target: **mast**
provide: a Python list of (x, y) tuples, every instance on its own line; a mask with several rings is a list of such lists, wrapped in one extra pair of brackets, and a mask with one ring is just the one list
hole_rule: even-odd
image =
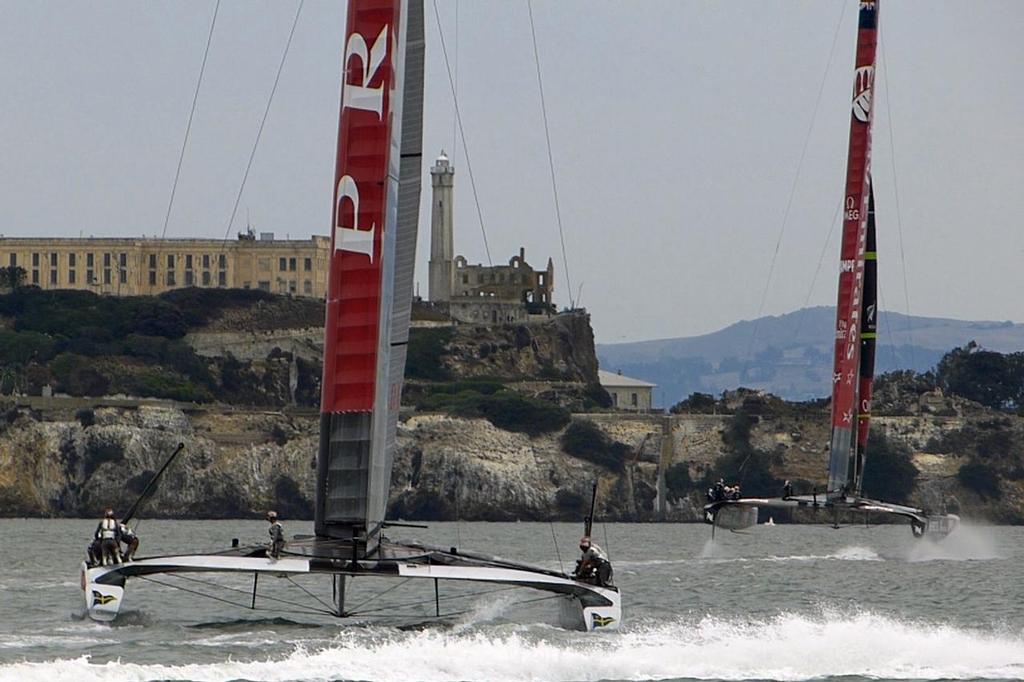
[(869, 177), (868, 196), (868, 212), (866, 232), (866, 249), (864, 255), (864, 284), (862, 314), (857, 430), (855, 469), (853, 490), (855, 495), (861, 495), (869, 432), (871, 403), (874, 372), (877, 332), (877, 267), (875, 210), (873, 186)]
[(830, 499), (841, 498), (854, 491), (850, 486), (858, 487), (859, 475), (855, 470), (857, 449), (858, 393), (861, 387), (861, 342), (864, 295), (871, 142), (872, 107), (877, 37), (878, 0), (861, 0), (860, 6), (845, 192), (832, 385), (831, 437), (827, 493)]
[(332, 221), (332, 245), (325, 320), (325, 340), (315, 516), (316, 535), (355, 541), (358, 553), (373, 553), (386, 507), (408, 332), (418, 209), (422, 113), (423, 33), (421, 0), (350, 0), (347, 17)]

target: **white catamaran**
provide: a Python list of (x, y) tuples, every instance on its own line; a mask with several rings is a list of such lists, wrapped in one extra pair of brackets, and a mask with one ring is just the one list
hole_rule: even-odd
[(594, 584), (560, 572), (464, 551), (389, 540), (383, 534), (408, 340), (420, 190), (424, 49), (422, 0), (349, 0), (344, 58), (333, 213), (332, 250), (327, 302), (320, 438), (316, 479), (315, 535), (288, 540), (277, 558), (268, 555), (267, 546), (234, 547), (221, 552), (144, 558), (103, 566), (82, 566), (81, 580), (88, 616), (99, 621), (112, 621), (121, 609), (128, 579), (159, 574), (228, 573), (253, 575), (252, 605), (256, 607), (258, 577), (323, 574), (332, 580), (333, 600), (329, 614), (341, 617), (359, 615), (346, 610), (346, 581), (356, 575), (434, 581), (436, 616), (441, 616), (438, 581), (468, 581), (529, 588), (555, 594), (563, 626), (586, 630), (617, 628), (621, 620), (621, 595), (616, 587)]
[(914, 536), (945, 537), (959, 524), (959, 516), (869, 499), (862, 496), (863, 476), (866, 464), (877, 331), (877, 271), (874, 204), (870, 171), (878, 12), (878, 0), (861, 0), (859, 10), (858, 33), (845, 191), (832, 384), (831, 419), (831, 439), (827, 486), (823, 494), (793, 495), (789, 491), (781, 498), (736, 498), (720, 493), (704, 507), (705, 522), (735, 530), (756, 524), (757, 507), (823, 509), (831, 511), (837, 525), (841, 511), (847, 511), (900, 516), (908, 519)]

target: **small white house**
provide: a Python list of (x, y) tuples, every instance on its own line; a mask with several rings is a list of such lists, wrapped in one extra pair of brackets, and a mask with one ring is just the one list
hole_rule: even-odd
[(652, 406), (652, 394), (656, 384), (649, 383), (641, 380), (625, 376), (621, 372), (615, 373), (602, 370), (598, 370), (599, 384), (611, 395), (614, 407), (621, 410), (641, 412), (650, 410)]

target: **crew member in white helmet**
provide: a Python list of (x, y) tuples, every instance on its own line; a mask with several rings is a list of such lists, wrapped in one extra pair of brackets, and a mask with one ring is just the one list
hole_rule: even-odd
[(109, 508), (105, 510), (104, 516), (100, 521), (93, 537), (99, 541), (99, 560), (101, 565), (109, 565), (113, 563), (120, 563), (119, 538), (118, 524), (114, 516), (113, 510)]
[(579, 547), (582, 555), (577, 564), (574, 576), (578, 579), (601, 586), (612, 586), (612, 568), (605, 552), (597, 545), (592, 543), (589, 536), (583, 536), (580, 541)]

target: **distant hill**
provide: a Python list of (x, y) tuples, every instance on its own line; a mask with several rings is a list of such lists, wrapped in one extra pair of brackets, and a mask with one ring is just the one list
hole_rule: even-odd
[[(790, 400), (803, 400), (822, 397), (828, 393), (832, 359), (832, 332), (835, 322), (834, 307), (821, 306), (802, 309), (782, 316), (767, 316), (754, 321), (742, 321), (715, 332), (701, 336), (614, 344), (598, 344), (597, 351), (601, 368), (659, 384), (655, 394), (656, 405), (669, 406), (695, 391), (717, 394), (741, 386), (763, 389)], [(1009, 322), (966, 321), (942, 318), (910, 316), (892, 312), (881, 312), (880, 319), (876, 374), (898, 369), (929, 370), (949, 350), (973, 340), (986, 349), (1007, 353), (1024, 350), (1024, 324)]]

